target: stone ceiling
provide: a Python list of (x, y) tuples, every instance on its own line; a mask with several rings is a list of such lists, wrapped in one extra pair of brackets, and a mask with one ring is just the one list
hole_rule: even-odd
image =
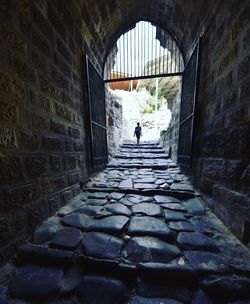
[(103, 51), (100, 55), (103, 61), (109, 49), (121, 34), (131, 25), (142, 19), (157, 23), (162, 27), (166, 29), (175, 37), (187, 58), (187, 56), (194, 42), (202, 30), (203, 26), (208, 23), (209, 19), (218, 6), (219, 1), (213, 0), (156, 0), (107, 0), (103, 1), (93, 0), (82, 0), (82, 14), (85, 21), (89, 28), (97, 32), (100, 40), (95, 42)]

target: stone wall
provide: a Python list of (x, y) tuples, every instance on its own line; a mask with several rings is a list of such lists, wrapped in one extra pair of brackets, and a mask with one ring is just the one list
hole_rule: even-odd
[[(249, 22), (250, 14), (250, 4), (246, 1), (236, 1), (222, 1), (216, 14), (205, 24), (202, 32), (204, 32), (201, 63), (201, 75), (199, 91), (195, 145), (195, 152), (192, 171), (188, 171), (193, 177), (195, 184), (207, 195), (213, 198), (210, 205), (215, 212), (237, 237), (247, 243), (250, 242), (249, 228), (250, 204), (249, 162), (250, 156), (250, 109), (249, 105), (250, 69), (250, 26)], [(176, 147), (178, 128), (178, 110), (164, 136), (172, 150), (172, 158), (176, 160)]]
[(18, 245), (24, 241), (44, 219), (55, 213), (59, 207), (65, 204), (80, 191), (80, 181), (84, 181), (89, 174), (87, 167), (89, 156), (85, 143), (87, 138), (85, 122), (85, 99), (86, 93), (82, 67), (83, 63), (83, 51), (89, 49), (81, 34), (82, 22), (81, 10), (70, 1), (18, 1), (0, 1), (0, 41), (1, 45), (0, 56), (0, 264), (15, 252)]
[[(105, 1), (75, 0), (70, 1), (62, 0), (45, 1), (37, 0), (2, 0), (0, 4), (0, 196), (0, 264), (16, 251), (16, 247), (27, 238), (42, 220), (55, 213), (58, 208), (79, 192), (79, 182), (85, 180), (91, 173), (90, 145), (86, 82), (86, 75), (84, 69), (84, 55), (87, 54), (101, 73), (107, 51), (119, 34), (134, 22), (142, 18), (156, 22), (170, 30), (179, 42), (187, 58), (201, 31), (205, 31), (199, 111), (200, 123), (197, 139), (196, 164), (193, 172), (196, 182), (204, 192), (218, 199), (217, 210), (227, 210), (227, 222), (238, 236), (242, 238), (244, 227), (248, 227), (249, 204), (246, 198), (249, 193), (249, 68), (249, 1), (222, 0), (217, 2), (204, 0), (134, 1), (109, 0)], [(236, 225), (228, 210), (235, 210), (239, 216), (235, 217)]]
[(250, 191), (249, 174), (250, 144), (250, 114), (249, 99), (250, 77), (250, 5), (248, 1), (224, 1), (216, 17), (204, 35), (201, 72), (201, 83), (198, 110), (198, 125), (196, 143), (197, 148), (194, 163), (196, 165), (194, 169), (195, 181), (202, 191), (214, 198), (214, 210), (230, 229), (241, 239), (245, 238), (244, 233), (245, 226), (249, 225), (250, 207), (249, 195)]
[(175, 98), (174, 99), (172, 109), (172, 115), (171, 120), (168, 127), (166, 131), (161, 133), (160, 140), (162, 146), (165, 147), (166, 151), (169, 155), (173, 161), (177, 163), (178, 142), (179, 136), (179, 126), (180, 112), (181, 92), (181, 81), (179, 85), (179, 90)]
[(106, 103), (107, 125), (107, 135), (108, 143), (107, 141), (108, 147), (109, 159), (112, 158), (123, 141), (123, 126), (122, 107), (120, 98), (112, 93), (110, 90), (106, 90)]

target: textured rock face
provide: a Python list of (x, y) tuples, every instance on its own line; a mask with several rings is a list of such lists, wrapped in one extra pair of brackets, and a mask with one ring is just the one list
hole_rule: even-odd
[(122, 143), (123, 139), (122, 136), (123, 132), (122, 131), (123, 127), (122, 108), (121, 102), (118, 97), (111, 93), (110, 91), (106, 90), (106, 110), (108, 119), (107, 120), (107, 132), (108, 146), (109, 158), (113, 157), (119, 147)]
[[(138, 21), (138, 16), (143, 16), (167, 28), (176, 37), (187, 59), (191, 53), (196, 37), (205, 30), (198, 111), (200, 120), (198, 127), (196, 147), (196, 160), (193, 172), (204, 192), (211, 194), (222, 206), (214, 209), (219, 214), (225, 214), (225, 221), (238, 236), (249, 242), (248, 222), (245, 210), (249, 210), (249, 202), (242, 195), (243, 204), (233, 212), (236, 195), (230, 192), (231, 188), (239, 194), (249, 194), (249, 172), (247, 168), (249, 160), (249, 112), (248, 108), (249, 88), (249, 30), (248, 17), (249, 5), (247, 1), (235, 1), (231, 0), (223, 2), (215, 19), (211, 19), (218, 8), (219, 2), (173, 0), (160, 2), (139, 0), (130, 2), (118, 0), (96, 1), (39, 1), (26, 0), (17, 2), (6, 1), (1, 5), (0, 20), (0, 40), (1, 44), (0, 61), (0, 202), (0, 233), (1, 263), (14, 253), (16, 249), (37, 227), (42, 221), (52, 215), (80, 192), (79, 182), (90, 176), (91, 167), (88, 107), (86, 74), (83, 70), (82, 54), (88, 54), (101, 74), (106, 54), (118, 33), (124, 32), (131, 23)], [(170, 137), (173, 139), (173, 155), (176, 155), (178, 127), (178, 116), (174, 115)], [(227, 199), (218, 200), (218, 184), (227, 188)], [(110, 130), (115, 126), (120, 120), (111, 117)], [(114, 132), (113, 142), (118, 143), (118, 133)], [(164, 162), (158, 161), (158, 167), (164, 166)]]
[[(9, 263), (0, 273), (0, 301), (4, 303), (45, 303), (115, 303), (119, 304), (136, 303), (230, 303), (234, 300), (238, 303), (249, 303), (250, 269), (250, 256), (245, 247), (236, 240), (204, 204), (198, 193), (190, 190), (190, 183), (185, 175), (181, 174), (180, 169), (167, 158), (168, 169), (155, 169), (140, 165), (124, 168), (119, 167), (119, 156), (116, 156), (117, 166), (110, 165), (90, 180), (86, 189), (68, 204), (60, 209), (57, 214), (44, 222), (34, 233), (33, 241), (20, 247), (15, 263)], [(170, 186), (168, 190), (162, 190), (157, 182), (164, 175)], [(130, 175), (131, 187), (120, 190), (118, 184)], [(115, 177), (118, 182), (115, 188), (102, 188), (106, 181)], [(124, 145), (120, 154), (126, 153), (131, 156), (135, 154), (133, 146)], [(143, 190), (138, 190), (134, 187), (139, 178), (144, 186)], [(149, 143), (142, 146), (146, 150), (154, 150)], [(158, 187), (153, 190), (146, 185), (150, 182)], [(171, 187), (175, 184), (189, 187)], [(156, 155), (161, 154), (158, 146)], [(136, 157), (131, 159), (136, 162)]]

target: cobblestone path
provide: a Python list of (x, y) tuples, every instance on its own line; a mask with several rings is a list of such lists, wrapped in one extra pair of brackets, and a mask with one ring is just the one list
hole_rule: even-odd
[(220, 303), (250, 303), (250, 253), (222, 224), (204, 204), (202, 199), (176, 165), (169, 160), (163, 150), (156, 144), (145, 143), (139, 147), (132, 144), (124, 144), (117, 155), (109, 164), (106, 169), (94, 177), (71, 203), (61, 208), (56, 215), (45, 221), (35, 232), (31, 242), (22, 246), (16, 259), (2, 268), (2, 279), (5, 273), (11, 273), (2, 280), (4, 286), (0, 288), (0, 303), (18, 304), (33, 303), (67, 304), (71, 303), (98, 304), (165, 304), (190, 303), (197, 304)]

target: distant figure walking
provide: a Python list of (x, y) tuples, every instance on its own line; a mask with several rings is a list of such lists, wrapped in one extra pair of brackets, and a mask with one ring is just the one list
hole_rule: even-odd
[(142, 132), (141, 127), (139, 122), (138, 121), (136, 128), (135, 126), (134, 136), (138, 137), (137, 138), (137, 145), (141, 144), (140, 143), (140, 137), (142, 136)]

